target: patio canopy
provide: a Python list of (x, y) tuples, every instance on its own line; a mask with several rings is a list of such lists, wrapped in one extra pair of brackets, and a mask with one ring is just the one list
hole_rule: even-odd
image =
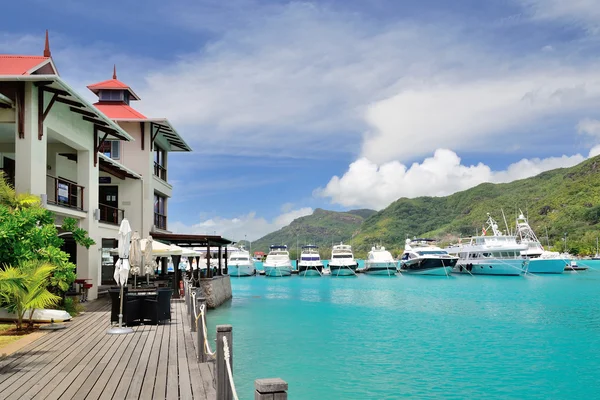
[[(173, 255), (182, 255), (185, 249), (174, 245), (169, 245), (153, 240), (152, 243), (152, 255), (156, 257), (165, 257)], [(140, 245), (143, 254), (145, 252), (146, 244), (147, 239), (140, 239)], [(118, 249), (113, 249), (109, 252), (114, 255), (118, 254)]]

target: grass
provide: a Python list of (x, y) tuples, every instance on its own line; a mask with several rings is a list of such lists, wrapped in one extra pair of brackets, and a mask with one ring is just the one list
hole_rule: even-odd
[(22, 332), (16, 332), (16, 328), (14, 323), (0, 323), (0, 349), (13, 342), (27, 335), (33, 331), (25, 328)]

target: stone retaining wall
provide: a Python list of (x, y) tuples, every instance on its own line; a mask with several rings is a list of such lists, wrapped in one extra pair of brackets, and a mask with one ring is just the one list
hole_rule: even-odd
[(202, 278), (200, 281), (200, 287), (202, 292), (202, 296), (206, 298), (208, 308), (213, 309), (219, 306), (228, 300), (232, 298), (232, 293), (230, 277), (228, 276), (217, 276), (212, 278)]

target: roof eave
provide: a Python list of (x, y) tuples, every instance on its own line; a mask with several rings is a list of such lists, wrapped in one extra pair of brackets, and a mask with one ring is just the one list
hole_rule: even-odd
[(90, 111), (98, 113), (98, 117), (109, 125), (110, 128), (115, 130), (124, 138), (129, 141), (135, 141), (135, 139), (124, 130), (115, 122), (109, 118), (74, 90), (63, 80), (58, 75), (0, 75), (0, 81), (25, 81), (29, 82), (44, 81), (52, 80), (61, 86), (69, 93), (69, 95), (77, 99), (81, 103)]

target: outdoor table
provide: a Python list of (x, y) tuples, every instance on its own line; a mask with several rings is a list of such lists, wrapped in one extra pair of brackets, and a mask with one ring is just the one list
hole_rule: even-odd
[(135, 310), (134, 315), (131, 315), (129, 319), (132, 320), (138, 320), (143, 323), (147, 319), (152, 319), (147, 317), (144, 306), (146, 299), (151, 299), (155, 300), (158, 294), (155, 288), (145, 288), (141, 289), (136, 289), (128, 290), (127, 295), (127, 300), (129, 305), (135, 303), (135, 307), (129, 307), (130, 310)]

